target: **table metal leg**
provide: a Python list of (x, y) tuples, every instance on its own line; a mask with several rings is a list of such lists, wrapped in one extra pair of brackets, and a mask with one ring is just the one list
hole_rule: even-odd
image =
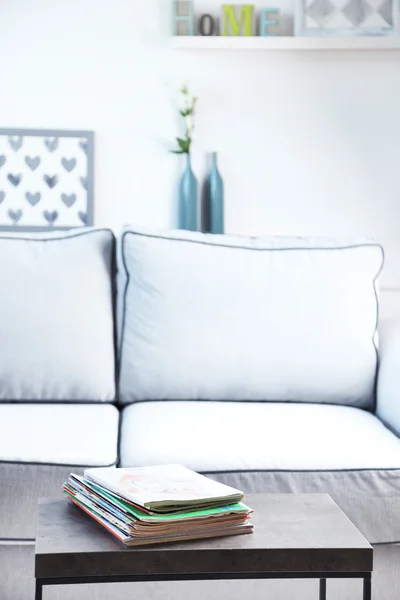
[(320, 585), (319, 596), (319, 600), (326, 600), (326, 579), (320, 579)]
[(371, 586), (372, 588), (371, 579), (371, 574), (366, 577), (364, 577), (363, 584), (363, 600), (371, 600), (372, 595)]
[(35, 596), (35, 600), (42, 600), (42, 583), (40, 580), (36, 580), (36, 587)]

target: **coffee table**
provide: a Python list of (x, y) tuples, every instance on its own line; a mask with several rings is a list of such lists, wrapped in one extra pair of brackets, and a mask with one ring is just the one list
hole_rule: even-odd
[(293, 579), (314, 578), (320, 580), (319, 599), (326, 600), (326, 583), (328, 578), (359, 578), (363, 580), (363, 600), (371, 600), (371, 576), (373, 565), (373, 548), (327, 494), (273, 494), (268, 495), (246, 495), (246, 503), (256, 510), (252, 518), (255, 528), (254, 534), (208, 540), (131, 548), (126, 547), (68, 500), (40, 500), (38, 512), (38, 525), (35, 558), (36, 600), (42, 600), (43, 586), (93, 583), (233, 579)]

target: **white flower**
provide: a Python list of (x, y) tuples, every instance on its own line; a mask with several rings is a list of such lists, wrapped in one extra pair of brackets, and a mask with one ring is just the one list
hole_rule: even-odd
[(187, 131), (192, 132), (194, 128), (194, 121), (193, 116), (189, 115), (190, 116), (185, 117), (185, 124)]
[(179, 100), (179, 107), (181, 110), (185, 110), (191, 107), (191, 99), (189, 96), (181, 94)]

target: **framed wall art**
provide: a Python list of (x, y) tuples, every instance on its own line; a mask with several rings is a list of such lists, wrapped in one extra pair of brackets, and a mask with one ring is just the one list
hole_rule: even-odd
[(19, 129), (0, 129), (0, 230), (41, 231), (52, 229), (68, 229), (93, 225), (94, 165), (94, 133), (85, 131), (40, 130)]
[(301, 36), (390, 36), (399, 34), (399, 16), (400, 4), (399, 0), (296, 0), (295, 25), (295, 34)]

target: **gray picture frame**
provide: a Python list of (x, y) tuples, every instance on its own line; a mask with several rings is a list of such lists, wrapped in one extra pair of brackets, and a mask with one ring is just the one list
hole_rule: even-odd
[[(385, 37), (398, 36), (400, 32), (400, 0), (392, 0), (392, 27), (378, 27), (367, 29), (362, 27), (344, 28), (314, 27), (307, 27), (305, 23), (306, 9), (306, 0), (295, 0), (294, 25), (294, 32), (295, 36), (320, 37), (358, 37), (362, 36), (367, 37)], [(331, 2), (335, 4), (334, 0)]]
[(8, 225), (0, 222), (0, 231), (5, 232), (29, 232), (66, 231), (75, 228), (94, 226), (94, 171), (95, 149), (95, 131), (85, 130), (42, 129), (16, 128), (0, 128), (0, 136), (4, 137), (23, 138), (34, 137), (50, 139), (77, 138), (86, 142), (85, 147), (85, 152), (87, 159), (87, 166), (85, 186), (86, 192), (86, 211), (83, 216), (84, 220), (81, 224), (65, 226), (51, 223), (40, 225), (27, 225), (12, 224)]

